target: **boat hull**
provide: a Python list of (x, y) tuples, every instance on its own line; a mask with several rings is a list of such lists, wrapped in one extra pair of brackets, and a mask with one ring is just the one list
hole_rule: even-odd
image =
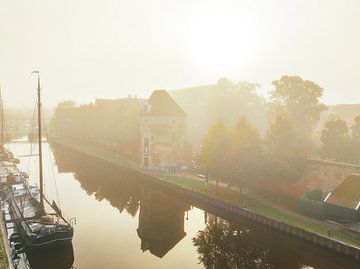
[(22, 243), (23, 249), (27, 252), (34, 252), (53, 249), (66, 246), (72, 243), (73, 233), (73, 229), (63, 232), (58, 232), (52, 233), (38, 237), (28, 235), (20, 224), (17, 230), (22, 234)]
[(72, 268), (74, 262), (74, 258), (73, 247), (71, 243), (57, 247), (41, 251), (26, 251), (26, 256), (32, 269), (65, 269)]

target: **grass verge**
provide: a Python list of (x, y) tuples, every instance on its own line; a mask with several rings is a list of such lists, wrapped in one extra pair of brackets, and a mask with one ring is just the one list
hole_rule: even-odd
[[(216, 186), (211, 183), (205, 184), (205, 182), (185, 177), (171, 176), (162, 176), (161, 178), (166, 181), (173, 184), (198, 191), (231, 203), (240, 204), (257, 213), (276, 220), (293, 225), (302, 229), (320, 234), (327, 237), (328, 226), (325, 222), (321, 222), (304, 217), (291, 215), (279, 209), (271, 207), (260, 202), (245, 195), (241, 194), (237, 191), (223, 187), (219, 187), (217, 196), (216, 193)], [(332, 232), (332, 238), (360, 248), (360, 237), (354, 237), (354, 234), (349, 231), (341, 229), (337, 229)]]

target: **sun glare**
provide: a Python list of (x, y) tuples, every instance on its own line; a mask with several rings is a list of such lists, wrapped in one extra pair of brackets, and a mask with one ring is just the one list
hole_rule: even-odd
[(195, 67), (201, 70), (218, 75), (228, 73), (245, 67), (251, 60), (254, 57), (257, 44), (257, 38), (255, 26), (255, 21), (246, 16), (238, 13), (229, 11), (223, 12), (209, 12), (195, 17), (189, 25), (186, 40), (186, 46), (189, 56)]

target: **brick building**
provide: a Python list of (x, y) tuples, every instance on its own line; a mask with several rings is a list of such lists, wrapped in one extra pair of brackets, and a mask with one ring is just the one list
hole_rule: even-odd
[[(114, 99), (97, 99), (94, 103), (77, 106), (72, 102), (65, 102), (58, 105), (53, 120), (55, 135), (65, 138), (70, 138), (95, 145), (114, 154), (119, 158), (131, 161), (144, 168), (151, 170), (168, 173), (178, 173), (181, 169), (181, 165), (185, 163), (187, 159), (191, 159), (191, 147), (185, 141), (187, 115), (165, 90), (155, 90), (149, 99), (130, 98)], [(190, 153), (186, 154), (186, 149)]]
[(143, 113), (140, 121), (141, 129), (140, 141), (141, 167), (153, 170), (157, 170), (161, 172), (172, 173), (176, 173), (180, 172), (182, 164), (184, 160), (185, 138), (186, 132), (186, 123), (187, 115), (183, 110), (172, 98), (165, 90), (155, 90), (152, 94), (144, 106)]

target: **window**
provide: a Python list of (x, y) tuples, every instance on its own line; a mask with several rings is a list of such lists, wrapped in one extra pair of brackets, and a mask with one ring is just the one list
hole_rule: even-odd
[(144, 147), (146, 148), (147, 147), (148, 148), (150, 143), (149, 142), (149, 138), (145, 137), (147, 138), (144, 138)]
[(149, 167), (149, 157), (144, 157), (144, 167)]

